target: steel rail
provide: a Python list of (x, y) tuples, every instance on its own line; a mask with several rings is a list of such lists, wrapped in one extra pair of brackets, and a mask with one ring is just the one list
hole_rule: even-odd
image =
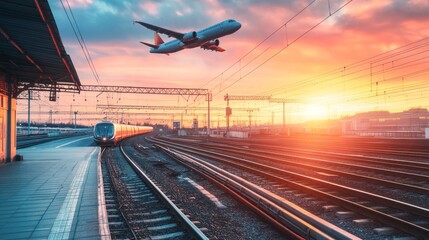
[(107, 211), (104, 186), (102, 170), (101, 163), (104, 150), (102, 148), (99, 152), (97, 160), (97, 179), (98, 189), (97, 193), (98, 207), (98, 218), (99, 232), (101, 239), (102, 240), (111, 240), (110, 228), (108, 222), (108, 215)]
[[(387, 158), (371, 156), (364, 156), (360, 155), (343, 153), (339, 152), (329, 152), (318, 150), (307, 149), (301, 148), (287, 147), (253, 143), (246, 143), (253, 147), (259, 147), (279, 151), (289, 151), (302, 153), (303, 152), (307, 152), (316, 154), (321, 155), (328, 155), (326, 156), (336, 155), (344, 157), (362, 162), (377, 163), (377, 164), (381, 163), (395, 167), (405, 168), (413, 170), (429, 170), (429, 163), (411, 161), (399, 159)], [(230, 141), (225, 145), (225, 141), (221, 142), (211, 139), (215, 143), (232, 147), (231, 145), (237, 144), (242, 146), (243, 144), (242, 142)], [(173, 141), (181, 141), (173, 138), (163, 137), (164, 138), (169, 139)], [(425, 158), (429, 157), (429, 153), (424, 153)], [(414, 155), (419, 153), (413, 152)], [(420, 155), (416, 155), (416, 157), (420, 157)], [(235, 148), (241, 148), (235, 146)]]
[(267, 213), (271, 215), (277, 220), (282, 222), (285, 226), (289, 227), (307, 239), (359, 239), (359, 238), (339, 228), (312, 214), (292, 203), (271, 193), (264, 189), (211, 164), (205, 162), (195, 157), (179, 151), (171, 149), (158, 145), (159, 148), (175, 159), (188, 166), (190, 165), (195, 167), (194, 169), (204, 173), (227, 185), (238, 193), (256, 204)]
[[(410, 169), (411, 170), (429, 170), (429, 164), (422, 162), (414, 162), (407, 160), (388, 158), (379, 157), (371, 156), (361, 156), (354, 154), (349, 154), (337, 152), (325, 152), (318, 150), (314, 150), (298, 148), (280, 147), (274, 147), (267, 145), (260, 145), (263, 147), (267, 147), (271, 149), (278, 150), (285, 150), (289, 151), (291, 150), (297, 152), (298, 150), (301, 154), (304, 151), (310, 154), (326, 155), (328, 156), (333, 155), (337, 155), (348, 159), (357, 160), (361, 162), (366, 162), (379, 164), (382, 163), (390, 166)], [(416, 152), (413, 156), (420, 157), (420, 155), (416, 155)], [(425, 157), (429, 157), (429, 154), (425, 154)], [(411, 156), (410, 154), (406, 156)]]
[(205, 235), (178, 207), (174, 204), (150, 178), (144, 172), (138, 164), (127, 155), (123, 147), (123, 142), (120, 145), (120, 150), (124, 157), (131, 166), (144, 182), (149, 185), (164, 202), (170, 207), (173, 212), (189, 229), (193, 235), (196, 239), (207, 240), (209, 239)]
[[(401, 143), (392, 145), (384, 143), (379, 146), (374, 146), (373, 144), (367, 143), (360, 143), (355, 146), (352, 147), (357, 150), (361, 150), (373, 153), (374, 152), (383, 153), (391, 155), (412, 156), (416, 155), (422, 157), (427, 157), (429, 156), (429, 152), (423, 147), (427, 146), (422, 146), (421, 145), (416, 148), (415, 147), (412, 149), (408, 148), (404, 149), (406, 145), (405, 146)], [(340, 144), (340, 147), (346, 150), (350, 149), (350, 146), (343, 143), (344, 144)]]
[[(242, 162), (248, 164), (246, 165), (251, 165), (281, 174), (287, 174), (306, 180), (316, 183), (325, 185), (329, 187), (334, 187), (344, 192), (357, 193), (361, 195), (365, 195), (365, 198), (375, 200), (379, 202), (386, 203), (390, 204), (391, 207), (398, 208), (408, 212), (423, 216), (429, 218), (429, 209), (424, 208), (403, 202), (360, 190), (334, 183), (329, 182), (325, 180), (307, 176), (286, 170), (259, 163), (254, 162), (240, 157), (236, 157), (225, 154), (202, 149), (189, 146), (189, 144), (185, 145), (173, 144), (177, 148), (200, 155), (211, 158), (215, 158), (217, 155), (216, 160), (217, 160), (233, 164), (234, 165), (243, 166), (235, 162), (231, 162), (224, 159), (232, 159), (238, 162)], [(168, 145), (172, 144), (165, 141), (159, 140)]]
[[(408, 184), (398, 182), (389, 180), (386, 180), (368, 176), (363, 176), (358, 174), (350, 173), (338, 170), (333, 170), (329, 168), (323, 167), (314, 166), (309, 164), (303, 163), (297, 161), (287, 160), (270, 157), (263, 155), (252, 153), (250, 152), (261, 152), (261, 151), (249, 149), (244, 150), (239, 148), (223, 145), (225, 146), (210, 146), (209, 144), (201, 143), (194, 143), (207, 148), (216, 149), (220, 150), (225, 153), (226, 152), (237, 154), (234, 150), (229, 150), (224, 148), (234, 148), (238, 149), (238, 154), (243, 154), (268, 161), (280, 163), (298, 167), (304, 167), (304, 169), (311, 169), (315, 171), (320, 171), (333, 174), (350, 177), (357, 179), (375, 183), (384, 184), (384, 185), (418, 193), (423, 194), (429, 195), (429, 188)], [(399, 175), (405, 177), (410, 177), (416, 179), (421, 179), (429, 181), (429, 176), (424, 175), (420, 175), (409, 173), (405, 173), (397, 171), (393, 171), (387, 170), (370, 167), (361, 166), (357, 165), (359, 169), (360, 168), (366, 170), (377, 170), (375, 171), (384, 174), (389, 173), (395, 176)], [(277, 155), (280, 157), (293, 157), (306, 160), (315, 161), (349, 167), (354, 167), (354, 164), (349, 165), (349, 164), (340, 163), (327, 160), (313, 158), (309, 158), (295, 155), (270, 153), (264, 152), (264, 154)]]
[[(429, 163), (411, 161), (407, 160), (390, 158), (370, 156), (366, 156), (354, 154), (349, 154), (333, 152), (324, 152), (315, 150), (303, 149), (297, 149), (291, 151), (298, 151), (301, 153), (304, 151), (309, 153), (306, 154), (313, 155), (324, 155), (329, 157), (333, 155), (340, 156), (344, 159), (351, 160), (362, 162), (372, 163), (377, 164), (384, 163), (382, 164), (394, 167), (399, 167), (402, 169), (416, 170), (420, 171), (425, 170), (429, 170)], [(426, 157), (429, 157), (428, 153)], [(420, 156), (415, 156), (418, 157)]]
[[(262, 157), (267, 158), (266, 155), (271, 155), (281, 157), (292, 157), (301, 159), (309, 161), (314, 161), (331, 164), (347, 167), (355, 168), (359, 168), (363, 170), (372, 170), (372, 171), (384, 174), (390, 174), (396, 176), (410, 177), (414, 179), (419, 179), (429, 181), (429, 176), (427, 175), (418, 174), (400, 171), (395, 170), (383, 169), (375, 167), (372, 167), (340, 162), (336, 162), (324, 159), (312, 157), (307, 157), (293, 154), (263, 151), (251, 149), (245, 149), (228, 145), (214, 146), (210, 144), (204, 143), (195, 143), (202, 146), (214, 149), (220, 149), (225, 150), (225, 148), (229, 148), (249, 154), (252, 152), (257, 154), (261, 153), (265, 155), (254, 155), (257, 157)], [(421, 163), (421, 167), (417, 169), (421, 171), (429, 171), (429, 164)], [(295, 164), (297, 163), (292, 161), (286, 160), (280, 160), (289, 163)], [(417, 164), (414, 162), (406, 161), (410, 164)], [(386, 163), (390, 165), (387, 161), (384, 161), (383, 164)], [(426, 190), (425, 194), (429, 194)], [(179, 141), (172, 140), (176, 142), (181, 142)], [(405, 165), (398, 165), (402, 167)], [(325, 170), (328, 171), (334, 171), (332, 170)], [(324, 154), (322, 151), (320, 154)], [(275, 160), (274, 158), (269, 160)], [(358, 156), (354, 158), (359, 158)]]
[(288, 235), (290, 237), (294, 239), (304, 240), (306, 238), (303, 238), (280, 222), (275, 218), (270, 215), (257, 206), (258, 205), (253, 202), (249, 200), (244, 196), (228, 185), (228, 183), (225, 183), (206, 173), (201, 171), (200, 169), (190, 164), (181, 161), (181, 159), (171, 155), (167, 153), (171, 158), (175, 159), (185, 166), (191, 169), (200, 174), (205, 178), (211, 181), (227, 191), (235, 198), (246, 205), (258, 214), (265, 218), (277, 228)]
[[(410, 156), (417, 157), (421, 157), (425, 158), (429, 157), (429, 152), (421, 151), (422, 148), (418, 149), (412, 149), (417, 151), (403, 150), (398, 150), (398, 148), (384, 146), (383, 145), (384, 149), (376, 148), (373, 146), (366, 146), (371, 144), (357, 144), (357, 146), (349, 147), (351, 146), (346, 145), (343, 143), (334, 142), (332, 145), (334, 145), (335, 149), (339, 149), (347, 151), (354, 151), (352, 152), (360, 151), (369, 152), (373, 154), (374, 153), (378, 153), (390, 155), (400, 156), (404, 156), (408, 157)], [(320, 145), (316, 145), (317, 148)], [(311, 145), (314, 146), (315, 144)]]
[[(394, 186), (403, 189), (416, 191), (416, 192), (429, 195), (429, 189), (427, 188), (414, 185), (399, 183), (392, 181), (374, 178), (373, 177), (357, 175), (357, 174), (343, 172), (338, 170), (334, 170), (327, 168), (315, 166), (294, 161), (264, 156), (269, 155), (281, 157), (291, 157), (301, 159), (307, 161), (318, 162), (340, 166), (353, 168), (357, 168), (363, 170), (368, 170), (383, 174), (389, 174), (395, 176), (401, 176), (407, 178), (419, 179), (429, 182), (429, 176), (420, 174), (391, 170), (353, 164), (345, 163), (318, 158), (301, 156), (292, 154), (278, 153), (250, 149), (245, 149), (228, 145), (218, 146), (214, 146), (210, 144), (202, 143), (195, 143), (207, 148), (216, 149), (223, 151), (228, 151), (235, 153), (250, 155), (254, 157), (266, 159), (270, 161), (275, 161), (281, 163), (285, 163), (297, 166), (302, 166), (314, 169), (318, 171), (323, 171), (352, 177), (362, 179), (367, 179), (374, 182), (378, 181), (390, 186)], [(427, 168), (422, 169), (429, 171), (429, 164)], [(264, 154), (264, 155), (260, 155), (259, 153)], [(229, 148), (231, 149), (224, 149)]]
[[(124, 204), (124, 201), (122, 197), (118, 194), (117, 194), (119, 189), (120, 189), (118, 181), (118, 177), (119, 178), (118, 174), (115, 170), (111, 161), (111, 156), (109, 155), (107, 156), (107, 160), (106, 162), (108, 171), (111, 177), (110, 178), (117, 196), (117, 200), (120, 205)], [(121, 206), (118, 209), (128, 229), (135, 239), (138, 239), (136, 233), (131, 225), (130, 221), (129, 220), (123, 210)]]
[[(344, 171), (339, 170), (335, 170), (328, 168), (324, 167), (320, 167), (296, 161), (280, 159), (259, 154), (251, 153), (253, 150), (249, 149), (244, 151), (245, 150), (231, 150), (219, 147), (211, 147), (206, 145), (204, 146), (212, 149), (216, 149), (234, 154), (247, 154), (245, 155), (268, 161), (286, 164), (298, 167), (304, 167), (304, 169), (311, 169), (315, 171), (320, 171), (328, 173), (333, 174), (350, 177), (357, 179), (375, 183), (380, 183), (384, 185), (418, 193), (423, 194), (429, 195), (429, 188), (408, 184), (398, 182), (389, 180), (382, 179), (369, 176), (365, 176), (353, 173), (349, 173)], [(361, 166), (357, 165), (360, 169), (372, 171), (379, 173), (386, 174), (390, 174), (395, 176), (410, 177), (414, 179), (420, 179), (424, 180), (429, 181), (429, 176), (421, 175), (417, 174), (407, 173), (396, 171), (392, 171), (378, 168)], [(293, 155), (287, 155), (288, 156), (292, 156), (296, 158), (313, 161), (313, 160), (325, 163), (353, 168), (355, 165), (353, 164), (350, 165), (326, 160), (321, 160), (313, 158), (309, 158)], [(278, 155), (284, 157), (285, 155), (280, 154)]]
[[(173, 145), (174, 148), (179, 148), (184, 151), (188, 152), (230, 164), (237, 167), (246, 169), (250, 171), (259, 173), (282, 182), (286, 184), (323, 197), (327, 198), (331, 201), (350, 209), (355, 210), (361, 214), (381, 221), (412, 235), (424, 239), (429, 239), (429, 229), (424, 228), (422, 227), (395, 217), (385, 214), (381, 212), (336, 196), (284, 178), (276, 175), (269, 174), (261, 170), (269, 171), (284, 175), (286, 174), (326, 187), (335, 189), (343, 193), (347, 193), (361, 197), (375, 202), (379, 202), (391, 207), (428, 218), (429, 218), (429, 210), (424, 208), (364, 191), (333, 183), (323, 180), (284, 170), (242, 159), (242, 158), (227, 156), (229, 155), (213, 152), (207, 153), (208, 151), (187, 146), (178, 147)], [(161, 140), (165, 146), (170, 144)], [(225, 158), (235, 160), (233, 161), (224, 160)], [(249, 168), (253, 165), (256, 168)], [(244, 165), (237, 162), (245, 163)]]

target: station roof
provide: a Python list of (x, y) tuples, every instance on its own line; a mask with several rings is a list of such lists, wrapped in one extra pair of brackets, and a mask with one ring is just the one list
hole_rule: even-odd
[(71, 59), (66, 52), (60, 37), (54, 18), (47, 0), (0, 0), (0, 74), (8, 81), (12, 81), (14, 88), (14, 97), (24, 90), (54, 91), (79, 92), (81, 84)]

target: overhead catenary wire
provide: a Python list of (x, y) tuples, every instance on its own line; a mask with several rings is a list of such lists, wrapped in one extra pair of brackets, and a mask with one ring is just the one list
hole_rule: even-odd
[[(271, 60), (280, 53), (297, 41), (313, 30), (322, 23), (353, 1), (354, 0), (349, 0), (343, 4), (334, 11), (331, 11), (331, 6), (329, 6), (329, 14), (324, 18), (320, 21), (308, 29), (290, 42), (288, 37), (286, 46), (282, 48), (278, 51), (273, 54), (267, 59), (253, 68), (248, 72), (243, 75), (241, 71), (245, 68), (250, 66), (250, 64), (259, 59), (266, 53), (270, 50), (272, 46), (269, 46), (265, 48), (259, 53), (245, 64), (242, 64), (243, 59), (247, 57), (264, 43), (265, 43), (277, 33), (284, 28), (286, 28), (292, 21), (298, 17), (313, 4), (317, 1), (313, 0), (304, 7), (283, 24), (271, 33), (248, 52), (241, 57), (225, 70), (215, 77), (211, 79), (202, 85), (202, 87), (206, 86), (207, 84), (220, 77), (223, 79), (218, 84), (211, 88), (213, 93), (213, 97), (217, 96), (234, 85), (238, 82), (244, 79), (251, 74)], [(239, 69), (225, 77), (223, 76), (236, 65), (239, 65)], [(238, 74), (241, 76), (236, 80), (228, 85), (226, 82)], [(191, 103), (189, 105), (197, 104), (198, 105), (202, 104), (200, 101)], [(219, 89), (219, 91), (215, 91), (215, 89)]]
[[(300, 10), (266, 37), (262, 41), (257, 44), (249, 51), (241, 57), (226, 69), (215, 77), (211, 79), (204, 83), (201, 87), (204, 87), (211, 82), (221, 77), (220, 83), (210, 89), (214, 92), (216, 88), (220, 90), (213, 94), (213, 98), (226, 90), (239, 81), (243, 79), (259, 68), (277, 55), (309, 32), (319, 25), (328, 18), (340, 10), (354, 0), (350, 0), (345, 4), (332, 13), (329, 6), (329, 15), (319, 23), (308, 30), (302, 35), (293, 41), (289, 43), (288, 40), (286, 47), (283, 48), (250, 72), (242, 76), (241, 75), (241, 70), (247, 67), (252, 63), (259, 58), (271, 48), (271, 46), (267, 47), (248, 62), (242, 65), (243, 59), (248, 56), (264, 43), (266, 42), (282, 29), (287, 27), (289, 23), (301, 15), (306, 10), (318, 0), (312, 0)], [(238, 72), (240, 75), (239, 79), (234, 82), (226, 87), (222, 89), (222, 84), (226, 83), (230, 79), (237, 74)], [(229, 75), (225, 78), (224, 77), (227, 71), (231, 70), (231, 69), (238, 64), (239, 65), (239, 69)], [(187, 105), (199, 105), (202, 103), (201, 101), (197, 102), (195, 101)]]
[[(293, 83), (286, 86), (268, 91), (272, 95), (284, 92), (287, 89), (288, 96), (299, 96), (309, 91), (307, 88), (316, 84), (318, 92), (329, 89), (340, 77), (347, 78), (342, 80), (344, 84), (349, 84), (348, 89), (353, 89), (356, 91), (347, 93), (347, 99), (343, 99), (348, 103), (362, 101), (369, 103), (376, 103), (382, 94), (386, 103), (390, 103), (393, 107), (393, 103), (401, 103), (403, 107), (405, 102), (401, 102), (401, 95), (413, 93), (417, 90), (421, 92), (429, 89), (428, 83), (421, 79), (429, 73), (429, 68), (427, 68), (428, 61), (426, 60), (429, 56), (426, 47), (428, 47), (428, 37), (424, 39), (410, 43), (398, 48), (335, 70), (315, 77)], [(411, 106), (422, 105), (417, 102), (418, 99), (425, 99), (425, 94), (418, 98), (411, 98), (407, 97), (407, 104)], [(358, 85), (353, 82), (360, 79), (364, 80), (369, 78), (373, 79), (376, 84), (374, 91), (370, 90), (366, 81), (357, 81)], [(372, 70), (376, 62), (381, 62), (377, 65), (381, 68)], [(389, 86), (401, 80), (403, 84)], [(404, 84), (405, 80), (412, 82)], [(322, 82), (327, 84), (320, 85)], [(380, 79), (376, 79), (378, 75)], [(267, 92), (262, 93), (267, 95)]]
[[(348, 65), (346, 66), (340, 67), (322, 74), (318, 75), (299, 81), (295, 83), (282, 86), (265, 92), (272, 93), (281, 91), (285, 89), (297, 88), (301, 88), (307, 84), (314, 84), (315, 81), (321, 81), (326, 79), (336, 77), (332, 74), (341, 74), (345, 67), (348, 73), (343, 76), (348, 76), (358, 72), (362, 72), (369, 71), (377, 66), (373, 64), (384, 60), (395, 61), (398, 59), (390, 59), (401, 54), (412, 54), (407, 57), (414, 56), (421, 53), (416, 54), (411, 51), (425, 47), (429, 46), (429, 42), (423, 42), (429, 40), (429, 38), (425, 38), (414, 42), (410, 43), (400, 47), (377, 55)], [(359, 67), (364, 67), (362, 68), (351, 72), (352, 69), (358, 68)], [(371, 72), (371, 76), (376, 74), (373, 72)], [(401, 52), (394, 53), (399, 50)], [(366, 73), (363, 77), (368, 75)], [(380, 66), (384, 63), (377, 65)], [(422, 52), (428, 52), (426, 50)], [(393, 55), (387, 55), (392, 54)]]
[[(227, 86), (222, 89), (222, 93), (223, 92), (231, 87), (257, 70), (271, 60), (290, 46), (306, 35), (330, 17), (342, 9), (354, 0), (349, 0), (327, 16), (317, 23), (299, 35), (293, 40), (289, 42), (286, 46), (282, 48), (273, 54), (264, 61), (255, 67), (245, 74), (240, 76), (239, 78)], [(316, 1), (312, 1), (284, 24), (283, 24), (271, 34), (248, 53), (244, 56), (246, 56), (255, 49), (272, 36), (279, 31), (300, 14), (312, 4)], [(243, 66), (240, 66), (239, 70), (231, 74), (232, 75), (223, 81), (225, 82), (242, 70), (242, 69), (246, 67), (252, 62), (259, 57), (269, 49), (269, 47), (265, 49), (247, 64)], [(220, 92), (213, 94), (213, 96), (217, 96)], [(243, 57), (238, 61), (241, 61)], [(213, 87), (216, 88), (217, 86)]]
[(279, 27), (270, 34), (260, 42), (256, 45), (249, 51), (241, 57), (235, 62), (231, 65), (225, 70), (221, 73), (215, 77), (211, 79), (205, 83), (199, 88), (201, 88), (205, 86), (209, 83), (221, 76), (226, 72), (235, 66), (235, 65), (240, 64), (241, 61), (269, 39), (273, 36), (284, 27), (293, 20), (301, 14), (309, 7), (318, 0), (314, 0), (312, 1), (302, 9), (299, 11), (286, 22)]
[[(424, 49), (429, 43), (423, 39), (403, 46), (360, 61), (355, 63), (339, 67), (339, 68), (317, 76), (307, 79), (295, 81), (288, 81), (287, 85), (270, 90), (258, 95), (280, 95), (290, 97), (299, 97), (311, 93), (315, 96), (320, 92), (327, 91), (334, 86), (341, 84), (346, 85), (342, 89), (343, 96), (342, 100), (347, 103), (356, 103), (360, 104), (364, 103), (376, 105), (383, 97), (387, 98), (387, 103), (401, 103), (401, 106), (413, 105), (418, 105), (420, 100), (429, 98), (421, 94), (422, 91), (427, 91), (429, 87), (427, 82), (418, 79), (427, 78), (429, 71), (427, 67), (428, 50)], [(219, 93), (225, 90), (228, 85), (231, 67), (220, 74)], [(236, 64), (240, 64), (239, 70), (250, 66), (250, 62), (245, 62), (240, 59)], [(251, 74), (250, 72), (236, 71), (236, 75), (241, 74), (237, 82), (247, 77), (246, 73)], [(401, 81), (405, 83), (394, 86), (390, 83)], [(212, 106), (224, 106), (223, 101), (212, 105)], [(279, 106), (272, 104), (262, 108), (273, 109), (272, 105)], [(405, 94), (412, 95), (411, 97), (404, 97)], [(286, 25), (282, 25), (280, 29), (286, 28)], [(335, 79), (342, 78), (341, 83)], [(373, 89), (369, 90), (370, 82)], [(259, 52), (258, 57), (264, 54)], [(354, 88), (356, 92), (349, 91)], [(409, 82), (409, 80), (416, 81), (420, 82)], [(265, 116), (263, 111), (260, 116)], [(288, 25), (288, 31), (292, 25)], [(249, 56), (244, 54), (243, 58)], [(307, 88), (312, 85), (314, 88)], [(401, 69), (406, 71), (401, 73)], [(336, 94), (332, 90), (331, 94)], [(261, 46), (257, 45), (254, 49)], [(289, 41), (285, 45), (289, 45)], [(397, 64), (400, 60), (401, 64)]]
[[(264, 95), (287, 94), (287, 97), (302, 96), (306, 94), (332, 90), (332, 86), (338, 85), (338, 79), (341, 79), (343, 98), (346, 102), (362, 101), (366, 103), (376, 103), (375, 108), (383, 101), (378, 99), (384, 98), (384, 104), (395, 103), (400, 103), (403, 107), (405, 103), (409, 106), (417, 106), (422, 105), (416, 100), (429, 98), (424, 92), (429, 90), (429, 86), (426, 81), (421, 81), (429, 74), (428, 61), (428, 38), (422, 39), (382, 53), (367, 59), (362, 60), (352, 64), (341, 67), (315, 77), (306, 80), (294, 81), (285, 86), (256, 94), (257, 95)], [(240, 58), (240, 68), (226, 77), (222, 76), (233, 67), (230, 67), (219, 75), (223, 77), (219, 83), (215, 88), (219, 86), (219, 90), (214, 96), (219, 94), (229, 88), (249, 75), (272, 58), (269, 58), (249, 71), (244, 74), (240, 71), (251, 63), (242, 63), (242, 58)], [(407, 97), (407, 101), (400, 101), (404, 94), (414, 94), (418, 92), (420, 96)], [(240, 77), (228, 85), (227, 81), (239, 73)], [(319, 23), (308, 30), (312, 31)], [(261, 57), (262, 53), (259, 53), (255, 58)], [(270, 56), (274, 57), (279, 53), (277, 52)], [(290, 41), (287, 38), (287, 47)], [(402, 84), (395, 85), (395, 83), (400, 83), (402, 80)], [(350, 89), (357, 90), (354, 92)]]
[[(429, 74), (428, 62), (429, 52), (427, 49), (429, 46), (429, 38), (424, 38), (419, 40), (363, 60), (336, 69), (305, 80), (298, 81), (283, 87), (257, 94), (260, 95), (273, 95), (283, 93), (287, 88), (287, 96), (292, 98), (301, 96), (312, 91), (330, 91), (333, 85), (338, 84), (338, 79), (341, 78), (342, 84), (347, 84), (347, 88), (343, 87), (343, 91), (349, 92), (343, 96), (343, 103), (353, 103), (358, 106), (363, 110), (368, 110), (372, 107), (378, 109), (381, 107), (388, 108), (389, 104), (397, 110), (412, 106), (418, 107), (422, 105), (422, 100), (428, 100), (429, 85), (425, 80)], [(370, 78), (371, 74), (375, 86), (372, 92), (369, 88), (369, 84), (366, 80)], [(338, 115), (343, 115), (347, 114), (347, 109), (339, 111)], [(259, 107), (264, 110), (273, 109), (273, 106)], [(313, 90), (309, 90), (308, 87), (313, 87)], [(361, 79), (365, 81), (355, 81)], [(269, 117), (266, 112), (265, 117)], [(352, 89), (357, 91), (348, 91)]]
[[(82, 50), (88, 64), (92, 72), (94, 77), (98, 84), (101, 84), (101, 81), (97, 72), (90, 53), (87, 47), (83, 37), (80, 30), (79, 26), (75, 18), (72, 10), (68, 0), (65, 0), (68, 6), (69, 12), (70, 12), (71, 18), (70, 17), (65, 6), (63, 2), (63, 0), (60, 0), (62, 6), (69, 22), (77, 39), (80, 46)], [(73, 20), (73, 22), (72, 22), (71, 17)]]

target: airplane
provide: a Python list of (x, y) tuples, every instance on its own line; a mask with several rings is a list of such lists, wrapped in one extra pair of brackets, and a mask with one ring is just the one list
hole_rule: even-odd
[[(200, 47), (207, 50), (222, 52), (226, 50), (218, 46), (221, 42), (217, 39), (223, 36), (231, 34), (237, 31), (241, 27), (240, 23), (232, 19), (230, 19), (221, 22), (197, 32), (193, 31), (185, 33), (181, 33), (136, 20), (135, 22), (149, 29), (154, 31), (154, 44), (143, 42), (139, 42), (150, 47), (150, 53), (156, 53), (167, 54), (177, 52), (184, 49), (191, 48)], [(177, 39), (165, 43), (161, 38), (158, 33), (165, 34), (169, 37), (173, 37)]]

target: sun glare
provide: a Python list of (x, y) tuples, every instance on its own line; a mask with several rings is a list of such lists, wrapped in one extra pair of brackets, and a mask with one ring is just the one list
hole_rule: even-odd
[(318, 120), (327, 119), (328, 117), (328, 110), (326, 106), (322, 104), (307, 104), (309, 105), (305, 106), (302, 113), (305, 120)]

